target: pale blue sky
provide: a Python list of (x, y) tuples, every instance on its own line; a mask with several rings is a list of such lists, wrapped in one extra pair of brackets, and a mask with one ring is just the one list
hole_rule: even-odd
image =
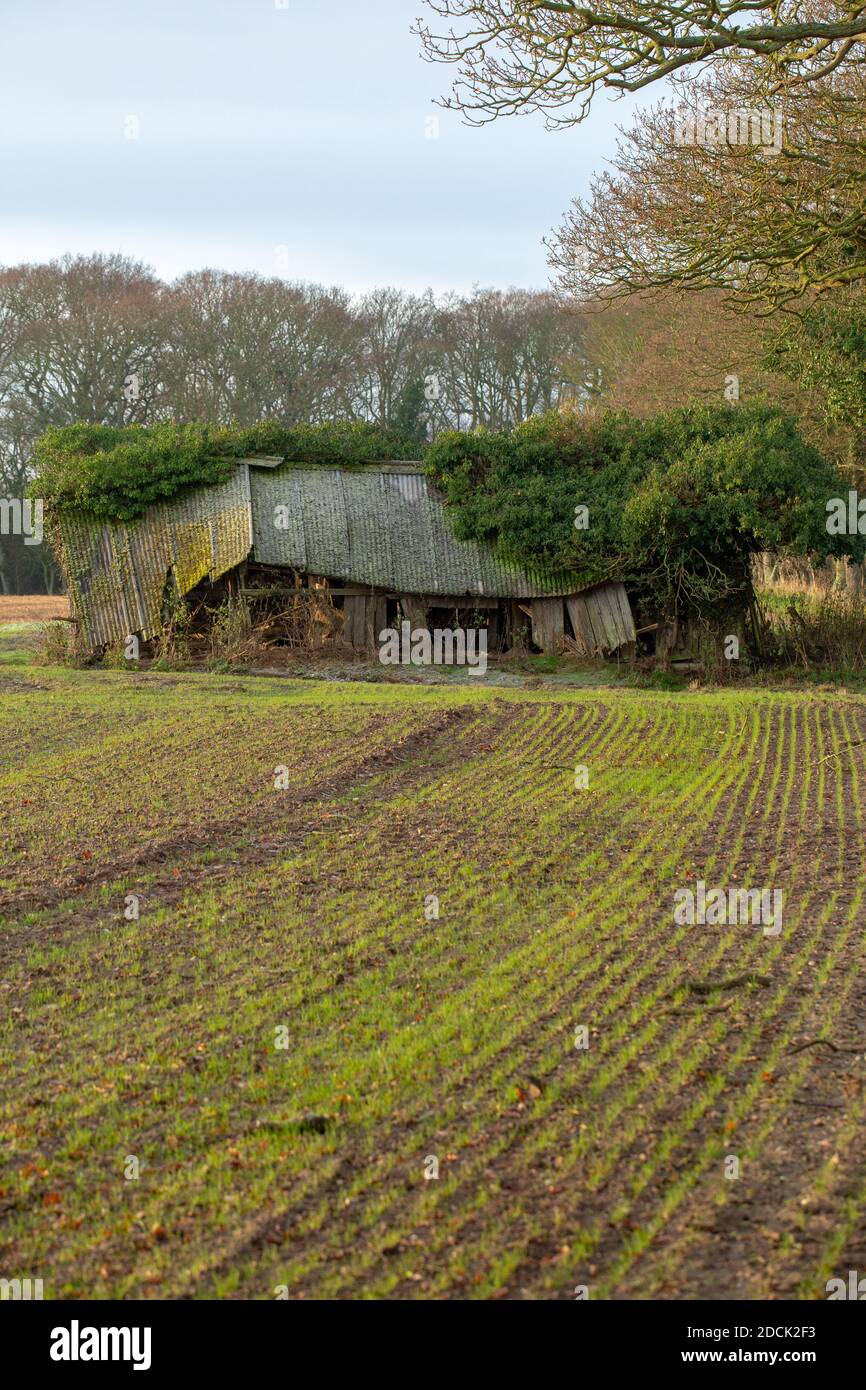
[[(424, 63), (411, 28), (421, 0), (284, 0), (167, 0), (0, 0), (4, 78), (0, 92), (0, 263), (48, 259), (68, 251), (119, 250), (145, 261), (166, 278), (206, 265), (340, 284), (355, 292), (386, 282), (411, 289), (467, 290), (473, 285), (543, 287), (549, 279), (541, 239), (614, 148), (616, 124), (628, 124), (628, 106), (601, 99), (588, 123), (563, 133), (545, 132), (541, 117), (520, 117), (475, 130), (431, 104), (452, 80), (452, 69)], [(438, 115), (438, 139), (425, 138), (425, 121)], [(124, 138), (129, 116), (139, 121), (139, 139)]]

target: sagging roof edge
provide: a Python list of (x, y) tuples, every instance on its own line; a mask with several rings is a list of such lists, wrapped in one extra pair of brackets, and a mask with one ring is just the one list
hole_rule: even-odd
[[(170, 569), (183, 593), (205, 578), (215, 579), (249, 558), (398, 593), (495, 598), (563, 598), (595, 588), (568, 576), (535, 574), (480, 543), (456, 540), (446, 519), (446, 509), (418, 461), (294, 463), (271, 455), (239, 459), (227, 482), (190, 490), (152, 506), (133, 523), (103, 522), (83, 513), (63, 512), (59, 517), (70, 595), (85, 636), (94, 646), (138, 632), (148, 635), (157, 629), (165, 576)], [(266, 508), (283, 481), (290, 485), (284, 499), (298, 498), (297, 534), (304, 549), (283, 554), (275, 545), (273, 528), (256, 532), (257, 509)], [(323, 479), (310, 490), (301, 478), (317, 474)]]

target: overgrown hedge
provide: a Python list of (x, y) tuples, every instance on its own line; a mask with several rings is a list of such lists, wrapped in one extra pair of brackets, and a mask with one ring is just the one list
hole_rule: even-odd
[(364, 423), (339, 423), (289, 428), (272, 421), (249, 427), (166, 423), (149, 426), (116, 427), (84, 424), (48, 429), (36, 443), (34, 457), (38, 473), (31, 491), (55, 508), (83, 510), (100, 519), (129, 521), (141, 516), (150, 504), (171, 499), (188, 488), (225, 482), (237, 458), (255, 454), (278, 455), (299, 462), (345, 463), (415, 458), (419, 447), (408, 436)]
[[(584, 584), (615, 577), (631, 584), (647, 599), (646, 611), (739, 609), (748, 590), (751, 555), (765, 550), (824, 558), (830, 553), (862, 560), (864, 541), (860, 536), (829, 536), (826, 529), (826, 502), (847, 494), (848, 485), (820, 453), (804, 441), (792, 419), (769, 405), (687, 407), (643, 420), (625, 414), (594, 416), (555, 413), (533, 418), (506, 434), (450, 432), (439, 436), (427, 454), (428, 471), (446, 495), (458, 537), (495, 544), (506, 556), (526, 566), (577, 575)], [(575, 507), (588, 508), (587, 529), (575, 528)]]

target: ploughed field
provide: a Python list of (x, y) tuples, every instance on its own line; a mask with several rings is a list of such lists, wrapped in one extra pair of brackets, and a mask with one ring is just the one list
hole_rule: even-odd
[[(0, 982), (0, 1276), (42, 1278), (47, 1297), (461, 1297), (744, 1298), (824, 1297), (826, 1279), (866, 1268), (865, 704), (845, 695), (529, 691), (55, 670), (28, 666), (16, 652), (0, 669)], [(782, 890), (781, 925), (676, 920), (676, 893), (712, 887)]]
[(17, 623), (32, 623), (64, 618), (70, 615), (69, 599), (62, 595), (10, 595), (0, 594), (0, 624)]

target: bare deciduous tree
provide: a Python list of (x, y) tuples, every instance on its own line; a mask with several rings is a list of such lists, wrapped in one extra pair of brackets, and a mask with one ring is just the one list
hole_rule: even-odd
[[(866, 276), (866, 69), (848, 68), (817, 84), (794, 90), (765, 114), (776, 143), (736, 136), (748, 133), (747, 119), (763, 119), (748, 69), (733, 67), (683, 91), (677, 108), (661, 106), (640, 114), (620, 144), (613, 171), (596, 178), (590, 200), (576, 200), (551, 244), (551, 262), (564, 289), (577, 295), (624, 294), (659, 287), (723, 289), (734, 303), (763, 311), (790, 306), (813, 295), (860, 281)], [(714, 138), (683, 138), (683, 131), (699, 132), (708, 110), (716, 114)]]
[(344, 402), (356, 372), (360, 347), (358, 327), (352, 315), (349, 298), (341, 290), (287, 283), (279, 279), (206, 270), (183, 276), (170, 290), (171, 314), (162, 371), (172, 415), (179, 419), (235, 420), (248, 425), (269, 417), (288, 423), (323, 420), (344, 413)]
[(6, 391), (31, 412), (35, 429), (79, 419), (122, 425), (150, 417), (160, 394), (153, 366), (165, 336), (164, 287), (145, 266), (121, 256), (66, 257), (50, 264), (17, 267), (4, 273), (0, 287), (0, 321), (15, 320), (14, 342), (6, 362)]
[(550, 294), (511, 289), (507, 291), (478, 290), (469, 298), (450, 297), (443, 305), (436, 322), (437, 372), (442, 392), (431, 413), (438, 427), (474, 428), (482, 425), (495, 430), (510, 427), (532, 415), (554, 407), (575, 393), (572, 362), (580, 353), (581, 326), (577, 317)]
[[(146, 268), (122, 257), (93, 255), (0, 271), (0, 496), (21, 497), (27, 485), (32, 442), (45, 427), (82, 421), (118, 425), (167, 419), (254, 423), (271, 417), (289, 425), (359, 418), (404, 430), (410, 443), (451, 424), (511, 424), (555, 403), (568, 388), (568, 360), (577, 347), (577, 320), (548, 294), (479, 291), (470, 298), (421, 296), (386, 287), (354, 300), (342, 290), (214, 270), (191, 273), (166, 287)], [(0, 546), (0, 586), (33, 588), (53, 581), (43, 570), (47, 547), (24, 547), (20, 537), (4, 537)]]
[(379, 288), (363, 296), (356, 307), (362, 340), (361, 369), (357, 379), (354, 409), (359, 417), (386, 426), (395, 424), (405, 410), (408, 396), (415, 384), (421, 383), (420, 401), (424, 401), (423, 387), (427, 386), (428, 396), (433, 388), (428, 382), (435, 366), (430, 350), (435, 308), (435, 302), (431, 293), (419, 296), (392, 288)]
[(417, 25), (426, 57), (458, 66), (452, 97), (443, 104), (460, 109), (470, 121), (481, 122), (523, 110), (545, 110), (550, 125), (571, 124), (584, 118), (598, 89), (632, 93), (671, 75), (701, 68), (717, 59), (750, 57), (761, 62), (768, 90), (820, 80), (845, 62), (862, 62), (866, 53), (866, 5), (838, 0), (780, 0), (764, 4), (749, 0), (648, 0), (601, 7), (578, 0), (424, 0), (437, 19)]

